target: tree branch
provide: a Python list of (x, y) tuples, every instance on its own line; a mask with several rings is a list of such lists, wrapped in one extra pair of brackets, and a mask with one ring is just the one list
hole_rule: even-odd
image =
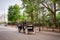
[(55, 13), (51, 10), (53, 9), (51, 9), (41, 2), (44, 7), (48, 9), (46, 10), (53, 12), (51, 13)]

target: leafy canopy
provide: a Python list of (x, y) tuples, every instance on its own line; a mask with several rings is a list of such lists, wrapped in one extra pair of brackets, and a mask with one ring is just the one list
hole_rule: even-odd
[(9, 7), (8, 12), (8, 21), (14, 22), (18, 19), (20, 18), (20, 9), (19, 5), (15, 4), (15, 5)]

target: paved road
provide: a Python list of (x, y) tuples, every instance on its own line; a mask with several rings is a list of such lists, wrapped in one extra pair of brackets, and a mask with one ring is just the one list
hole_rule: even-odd
[(60, 33), (49, 32), (45, 32), (45, 31), (37, 33), (33, 35), (29, 35), (21, 33), (18, 33), (17, 29), (15, 28), (8, 27), (0, 26), (0, 40), (60, 40)]

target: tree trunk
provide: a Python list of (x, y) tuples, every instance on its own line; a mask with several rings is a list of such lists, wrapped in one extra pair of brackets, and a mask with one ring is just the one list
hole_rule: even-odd
[(34, 16), (33, 13), (30, 14), (31, 18), (32, 22), (31, 20), (32, 24), (34, 23), (33, 19), (34, 21)]
[(53, 16), (53, 20), (55, 27), (58, 27), (56, 15), (56, 3), (54, 1), (54, 11)]
[(40, 10), (37, 11), (38, 15), (38, 19), (39, 27), (39, 31), (41, 31), (40, 26)]
[(41, 31), (40, 26), (40, 17), (38, 21), (39, 23), (39, 31)]

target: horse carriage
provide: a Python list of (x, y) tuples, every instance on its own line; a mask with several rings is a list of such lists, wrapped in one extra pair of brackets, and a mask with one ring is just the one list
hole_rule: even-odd
[(23, 33), (29, 34), (31, 32), (35, 33), (34, 32), (34, 25), (26, 23), (23, 23), (21, 24), (18, 25), (18, 30), (20, 33), (22, 28), (23, 29)]

